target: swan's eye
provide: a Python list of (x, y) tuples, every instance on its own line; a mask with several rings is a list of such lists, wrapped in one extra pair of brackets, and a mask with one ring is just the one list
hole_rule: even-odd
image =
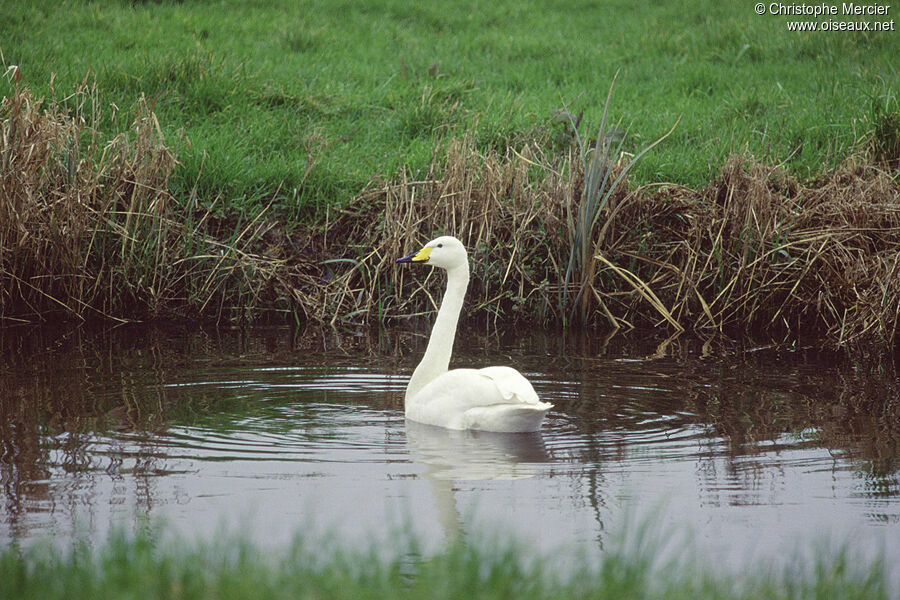
[(443, 245), (439, 243), (437, 246), (437, 248), (442, 248), (443, 246)]

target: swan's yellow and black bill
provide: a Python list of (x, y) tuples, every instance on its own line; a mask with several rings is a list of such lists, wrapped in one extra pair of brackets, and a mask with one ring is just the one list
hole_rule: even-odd
[(432, 248), (428, 246), (424, 247), (416, 253), (408, 256), (397, 259), (395, 263), (422, 262), (427, 262), (431, 252)]

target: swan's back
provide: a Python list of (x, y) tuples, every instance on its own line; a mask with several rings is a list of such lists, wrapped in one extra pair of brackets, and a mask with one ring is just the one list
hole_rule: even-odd
[(406, 417), (419, 422), (458, 430), (469, 429), (503, 432), (525, 432), (539, 429), (545, 415), (552, 405), (541, 401), (531, 385), (520, 373), (510, 367), (499, 366), (480, 369), (457, 369), (445, 372), (431, 381), (406, 402)]

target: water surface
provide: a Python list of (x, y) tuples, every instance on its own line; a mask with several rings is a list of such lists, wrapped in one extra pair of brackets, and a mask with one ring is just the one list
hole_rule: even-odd
[(689, 533), (701, 555), (739, 567), (751, 560), (777, 561), (811, 544), (848, 542), (867, 556), (885, 551), (889, 564), (900, 565), (900, 413), (895, 367), (888, 356), (848, 357), (809, 350), (678, 339), (543, 331), (463, 334), (457, 343), (454, 366), (514, 365), (527, 375), (542, 398), (555, 404), (540, 434), (495, 434), (447, 431), (404, 421), (402, 407), (404, 385), (427, 341), (421, 332), (408, 329), (353, 331), (281, 329), (226, 331), (121, 328), (104, 332), (69, 330), (2, 330), (0, 370), (0, 542), (28, 544), (47, 537), (64, 539), (76, 531), (101, 540), (114, 522), (131, 526), (145, 514), (187, 537), (209, 537), (222, 528), (242, 530), (263, 544), (284, 544), (299, 532), (323, 532), (349, 546), (389, 544), (397, 529), (409, 529), (431, 547), (460, 536), (478, 539), (509, 535), (546, 553), (565, 547), (600, 555), (613, 530), (630, 515), (656, 515), (663, 525)]

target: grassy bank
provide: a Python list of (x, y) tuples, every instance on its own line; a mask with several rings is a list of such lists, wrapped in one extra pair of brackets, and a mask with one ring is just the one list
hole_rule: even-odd
[[(152, 103), (163, 132), (182, 163), (170, 180), (176, 200), (184, 203), (193, 189), (204, 206), (246, 209), (274, 202), (289, 215), (303, 219), (327, 206), (345, 206), (375, 177), (396, 180), (404, 170), (417, 180), (427, 174), (434, 153), (448, 141), (472, 133), (476, 152), (500, 151), (543, 135), (555, 110), (567, 106), (592, 131), (599, 125), (607, 83), (620, 71), (612, 119), (630, 127), (635, 148), (664, 134), (679, 117), (681, 123), (665, 145), (647, 157), (634, 171), (635, 183), (670, 182), (698, 189), (717, 177), (731, 154), (750, 155), (765, 164), (784, 164), (790, 175), (805, 180), (837, 165), (896, 103), (900, 38), (896, 32), (789, 32), (789, 17), (753, 14), (753, 7), (705, 0), (656, 3), (520, 1), (500, 4), (473, 1), (427, 2), (415, 7), (395, 0), (376, 0), (363, 3), (324, 1), (249, 3), (232, 0), (217, 3), (96, 1), (92, 2), (2, 2), (0, 48), (5, 64), (19, 65), (25, 81), (38, 95), (66, 97), (90, 70), (104, 101), (103, 130), (116, 131), (128, 125), (127, 113), (142, 94)], [(5, 96), (12, 88), (4, 80), (0, 89)]]
[[(19, 66), (3, 79), (0, 202), (0, 318), (7, 322), (60, 318), (127, 320), (150, 319), (372, 321), (430, 311), (441, 284), (437, 277), (395, 269), (392, 260), (439, 233), (455, 233), (471, 248), (474, 270), (466, 313), (496, 322), (583, 323), (614, 327), (664, 326), (673, 331), (773, 331), (827, 338), (837, 345), (862, 339), (895, 346), (900, 315), (899, 114), (895, 85), (898, 38), (894, 32), (788, 33), (785, 18), (709, 2), (643, 5), (429, 4), (412, 10), (384, 0), (374, 4), (273, 3), (266, 8), (226, 2), (210, 7), (193, 3), (16, 3), (0, 13), (2, 61)], [(597, 203), (591, 163), (619, 176), (638, 152), (678, 123), (674, 130)], [(620, 73), (605, 126), (603, 98), (615, 72)], [(591, 150), (591, 139), (616, 145), (607, 160)], [(595, 226), (581, 209), (597, 206)]]
[[(864, 339), (893, 346), (900, 320), (900, 186), (891, 174), (894, 157), (877, 161), (879, 138), (871, 137), (865, 152), (807, 183), (780, 169), (734, 157), (706, 187), (610, 185), (594, 226), (584, 229), (586, 157), (598, 156), (575, 145), (554, 153), (535, 141), (498, 151), (480, 152), (473, 133), (447, 143), (421, 179), (404, 170), (394, 181), (373, 182), (342, 209), (326, 210), (324, 222), (308, 225), (287, 221), (273, 206), (224, 216), (199, 202), (196, 190), (179, 203), (168, 184), (176, 165), (156, 115), (147, 105), (141, 105), (130, 128), (107, 138), (102, 131), (104, 106), (96, 87), (85, 82), (63, 102), (40, 99), (22, 85), (1, 106), (3, 175), (0, 181), (0, 278), (4, 319), (34, 320), (56, 315), (124, 320), (179, 317), (238, 321), (269, 317), (327, 322), (385, 320), (430, 310), (442, 284), (439, 277), (396, 268), (392, 261), (439, 232), (455, 233), (470, 247), (474, 274), (467, 311), (472, 316), (504, 321), (595, 323), (614, 327), (665, 326), (673, 330), (719, 331), (780, 330), (826, 337), (838, 344)], [(609, 157), (610, 183), (626, 168), (627, 158)], [(572, 272), (567, 263), (575, 246), (584, 249), (580, 268)]]
[[(783, 569), (759, 566), (746, 571), (738, 578), (695, 564), (689, 557), (663, 558), (665, 541), (645, 532), (637, 544), (622, 544), (632, 550), (607, 549), (603, 562), (596, 565), (575, 557), (563, 568), (546, 559), (535, 559), (523, 547), (500, 542), (492, 552), (460, 541), (426, 558), (411, 544), (406, 558), (387, 560), (368, 553), (347, 554), (299, 542), (291, 548), (274, 556), (241, 539), (228, 539), (206, 544), (162, 543), (146, 532), (133, 536), (117, 534), (93, 551), (87, 543), (75, 543), (67, 550), (7, 548), (0, 552), (0, 597), (25, 599), (182, 598), (430, 598), (617, 598), (768, 599), (885, 599), (890, 597), (882, 564), (859, 564), (849, 552), (817, 551), (813, 560), (782, 556)], [(399, 547), (391, 554), (402, 556)]]

